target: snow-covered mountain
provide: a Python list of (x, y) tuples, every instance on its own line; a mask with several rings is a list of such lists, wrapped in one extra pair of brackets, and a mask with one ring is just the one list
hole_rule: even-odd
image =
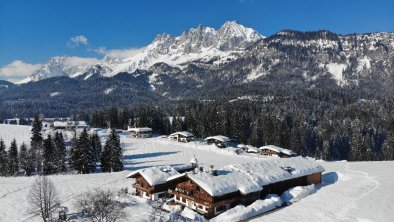
[[(271, 92), (283, 91), (290, 94), (296, 91), (319, 89), (324, 90), (347, 90), (376, 97), (394, 94), (394, 33), (387, 32), (341, 35), (325, 30), (302, 32), (291, 30), (284, 30), (268, 37), (264, 37), (252, 29), (243, 26), (235, 22), (227, 22), (217, 30), (212, 28), (200, 26), (188, 30), (176, 37), (166, 34), (158, 35), (150, 45), (129, 51), (108, 51), (107, 56), (100, 60), (89, 58), (67, 57), (54, 57), (31, 76), (13, 90), (3, 90), (0, 94), (2, 101), (23, 101), (27, 103), (34, 101), (39, 97), (51, 104), (54, 99), (65, 107), (70, 107), (70, 103), (77, 101), (85, 107), (90, 103), (92, 107), (100, 103), (106, 105), (114, 103), (125, 104), (204, 97), (209, 99), (216, 97), (246, 98), (263, 95), (271, 97)], [(54, 93), (59, 96), (48, 97)]]
[(157, 36), (151, 44), (138, 50), (132, 57), (119, 57), (105, 56), (101, 61), (91, 58), (67, 57), (53, 57), (38, 70), (20, 83), (25, 83), (29, 82), (57, 76), (69, 76), (73, 78), (85, 74), (85, 80), (94, 74), (110, 77), (122, 72), (133, 72), (138, 69), (147, 69), (157, 63), (165, 63), (174, 66), (181, 67), (187, 63), (195, 61), (208, 61), (214, 58), (220, 58), (236, 56), (243, 52), (245, 48), (264, 38), (264, 37), (254, 30), (246, 27), (234, 21), (229, 21), (217, 30), (200, 25), (196, 28), (192, 28), (182, 33), (182, 35), (175, 37), (165, 33)]
[(32, 81), (36, 81), (41, 80), (47, 78), (59, 76), (66, 76), (75, 77), (80, 75), (84, 73), (90, 69), (93, 65), (100, 62), (98, 59), (92, 58), (84, 58), (72, 56), (57, 56), (52, 58), (46, 63), (42, 65), (39, 69), (26, 79), (23, 80), (19, 83), (26, 83)]

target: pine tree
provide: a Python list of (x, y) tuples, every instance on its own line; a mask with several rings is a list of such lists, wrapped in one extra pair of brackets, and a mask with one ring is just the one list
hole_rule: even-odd
[(28, 149), (27, 166), (25, 173), (28, 177), (29, 176), (34, 172), (34, 170), (36, 162), (36, 152), (31, 148), (29, 149)]
[(118, 109), (116, 107), (112, 107), (109, 111), (108, 115), (109, 123), (109, 127), (114, 128), (118, 127), (119, 123), (118, 118)]
[(100, 138), (97, 133), (95, 133), (90, 136), (90, 140), (93, 152), (94, 152), (95, 160), (97, 162), (99, 162), (101, 158), (102, 151), (102, 147)]
[(56, 163), (57, 165), (56, 159), (56, 155), (55, 148), (53, 144), (52, 138), (49, 134), (47, 138), (47, 139), (44, 140), (43, 160), (43, 171), (45, 175), (51, 174), (56, 172)]
[(19, 158), (19, 168), (23, 170), (25, 175), (27, 175), (27, 171), (29, 171), (28, 158), (28, 151), (27, 147), (25, 143), (22, 143), (21, 147), (20, 145)]
[(66, 148), (64, 140), (63, 135), (62, 133), (56, 132), (54, 140), (54, 144), (56, 156), (56, 172), (61, 173), (61, 172), (65, 172), (67, 170), (66, 163), (66, 154), (67, 156)]
[(126, 130), (128, 126), (130, 117), (130, 113), (128, 108), (126, 107), (124, 107), (121, 113), (120, 119), (119, 128)]
[(0, 141), (0, 176), (6, 176), (8, 175), (7, 160), (7, 156), (6, 147), (3, 140), (1, 138)]
[(43, 140), (41, 132), (42, 126), (41, 122), (38, 116), (35, 116), (35, 117), (32, 123), (32, 131), (31, 129), (32, 135), (30, 144), (31, 154), (33, 155), (32, 158), (34, 161), (34, 166), (35, 170), (39, 175), (42, 171), (42, 167), (43, 157), (42, 158), (43, 152)]
[(116, 132), (117, 131), (113, 128), (105, 144), (101, 159), (101, 167), (103, 172), (115, 172), (123, 170), (123, 158), (122, 151), (120, 143), (120, 139)]
[(95, 157), (95, 153), (91, 145), (87, 131), (84, 129), (83, 131), (76, 142), (76, 144), (73, 148), (71, 152), (71, 156), (73, 168), (79, 172), (80, 173), (85, 174), (95, 172), (96, 166)]
[(18, 153), (18, 149), (17, 144), (15, 139), (13, 139), (11, 143), (11, 145), (8, 152), (8, 167), (9, 175), (17, 175), (19, 168)]

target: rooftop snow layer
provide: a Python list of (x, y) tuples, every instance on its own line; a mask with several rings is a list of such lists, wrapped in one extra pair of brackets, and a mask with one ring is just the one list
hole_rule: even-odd
[(168, 178), (180, 174), (177, 170), (172, 167), (168, 166), (162, 166), (160, 167), (153, 167), (141, 169), (133, 172), (126, 177), (129, 178), (133, 178), (136, 174), (141, 174), (148, 183), (152, 186), (160, 184), (166, 183), (167, 179)]
[(205, 140), (209, 140), (212, 139), (224, 142), (230, 142), (231, 140), (231, 139), (225, 136), (219, 135), (215, 135), (217, 136), (213, 136), (205, 138)]
[(139, 128), (128, 128), (127, 132), (128, 131), (131, 132), (129, 131), (140, 132), (148, 132), (152, 131), (152, 129), (147, 127), (143, 127)]
[(283, 148), (273, 145), (265, 145), (267, 146), (263, 146), (258, 149), (268, 149), (274, 151), (278, 153), (283, 153), (289, 155), (296, 155), (296, 153), (291, 150)]
[(195, 135), (191, 133), (186, 131), (182, 131), (180, 132), (176, 132), (170, 135), (170, 136), (174, 136), (179, 134), (180, 135), (187, 137), (192, 137)]
[[(212, 196), (219, 196), (238, 191), (244, 194), (246, 194), (262, 190), (263, 186), (274, 183), (308, 175), (324, 171), (324, 168), (315, 162), (302, 157), (295, 157), (293, 158), (282, 158), (266, 160), (259, 162), (253, 162), (241, 164), (230, 165), (217, 170), (219, 176), (213, 176), (207, 172), (202, 172), (195, 174), (187, 174), (187, 176), (201, 187)], [(289, 168), (293, 170), (289, 172), (287, 169)]]

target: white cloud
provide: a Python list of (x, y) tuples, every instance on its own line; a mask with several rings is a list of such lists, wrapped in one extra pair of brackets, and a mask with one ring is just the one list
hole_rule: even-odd
[(0, 68), (0, 79), (4, 79), (9, 81), (16, 82), (30, 75), (41, 67), (41, 64), (29, 64), (24, 62), (20, 60), (15, 60), (15, 61)]
[(95, 52), (101, 55), (118, 58), (124, 58), (131, 57), (136, 55), (145, 49), (146, 48), (135, 48), (117, 49), (107, 49), (104, 47), (99, 47), (99, 48), (89, 50)]
[(88, 40), (86, 36), (82, 35), (79, 35), (71, 37), (68, 43), (67, 42), (67, 46), (73, 48), (78, 47), (82, 45), (88, 45)]
[(96, 64), (100, 62), (100, 60), (96, 58), (86, 58), (74, 56), (67, 56), (69, 57), (65, 57), (65, 61), (64, 62), (69, 65), (73, 66), (84, 65), (92, 65)]

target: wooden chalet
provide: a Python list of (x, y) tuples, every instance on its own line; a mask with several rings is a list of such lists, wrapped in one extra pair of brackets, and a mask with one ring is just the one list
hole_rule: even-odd
[(180, 132), (177, 132), (170, 135), (169, 138), (173, 139), (179, 142), (189, 142), (193, 140), (194, 139), (194, 135), (192, 133), (184, 131)]
[(142, 127), (138, 128), (128, 128), (129, 135), (132, 137), (139, 138), (144, 138), (151, 137), (153, 130), (151, 128), (145, 127)]
[(163, 198), (169, 197), (168, 189), (175, 188), (176, 184), (184, 178), (175, 179), (168, 182), (167, 179), (180, 174), (194, 169), (193, 165), (180, 165), (182, 166), (172, 167), (168, 166), (160, 167), (154, 167), (142, 169), (133, 172), (126, 178), (134, 178), (136, 182), (132, 185), (136, 190), (136, 194), (142, 197), (153, 200), (157, 200)]
[(220, 148), (224, 148), (228, 146), (231, 140), (231, 139), (225, 136), (219, 135), (215, 136), (213, 136), (205, 138), (205, 142), (206, 141), (208, 145), (213, 144)]
[(169, 182), (177, 180), (176, 189), (170, 188), (169, 193), (173, 195), (175, 202), (191, 209), (209, 218), (213, 217), (239, 204), (248, 205), (259, 199), (264, 198), (268, 194), (281, 194), (288, 189), (297, 186), (321, 183), (323, 168), (314, 162), (301, 157), (282, 159), (278, 158), (259, 162), (254, 162), (243, 164), (231, 165), (218, 170), (214, 170), (203, 172), (176, 175), (169, 179)]
[(282, 158), (284, 158), (293, 157), (297, 155), (296, 153), (291, 150), (275, 146), (276, 145), (267, 145), (259, 148), (261, 152), (262, 155), (271, 156), (278, 156)]

